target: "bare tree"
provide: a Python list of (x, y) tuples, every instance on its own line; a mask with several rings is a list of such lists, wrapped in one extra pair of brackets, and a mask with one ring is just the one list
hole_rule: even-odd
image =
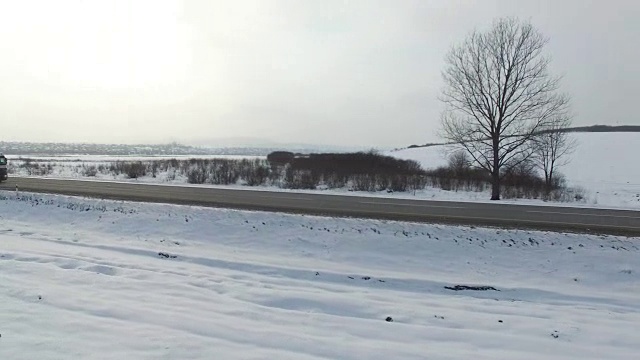
[(559, 116), (549, 127), (538, 134), (532, 140), (532, 146), (534, 151), (533, 162), (544, 174), (546, 196), (550, 193), (553, 187), (556, 176), (555, 170), (559, 167), (567, 164), (570, 160), (568, 157), (575, 149), (577, 145), (575, 139), (569, 137), (566, 131), (562, 131), (571, 125), (571, 119), (567, 116)]
[(467, 153), (463, 150), (459, 150), (452, 153), (449, 157), (448, 161), (448, 165), (450, 169), (455, 171), (457, 175), (463, 174), (462, 173), (471, 167), (471, 162), (469, 157)]
[(441, 100), (447, 105), (442, 117), (442, 134), (448, 141), (458, 144), (468, 152), (476, 165), (489, 172), (492, 180), (492, 200), (499, 200), (501, 179), (505, 170), (527, 160), (533, 153), (529, 142), (535, 134), (549, 125), (558, 114), (565, 112), (569, 101), (567, 96), (558, 92), (560, 78), (551, 76), (548, 71), (549, 58), (542, 55), (548, 40), (529, 23), (512, 18), (497, 20), (487, 32), (473, 31), (461, 45), (453, 47), (446, 57), (446, 67), (443, 72), (444, 86)]

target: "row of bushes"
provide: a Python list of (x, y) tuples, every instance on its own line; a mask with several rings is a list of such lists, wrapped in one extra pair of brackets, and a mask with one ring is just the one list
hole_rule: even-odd
[[(266, 159), (243, 159), (239, 160), (225, 159), (206, 159), (138, 161), (118, 161), (95, 165), (83, 164), (75, 165), (74, 171), (84, 177), (106, 176), (125, 177), (133, 179), (149, 176), (155, 177), (162, 173), (167, 181), (173, 181), (179, 176), (185, 178), (188, 183), (221, 185), (240, 184), (251, 186), (265, 185), (291, 189), (344, 188), (355, 191), (390, 191), (397, 192), (414, 191), (430, 187), (451, 191), (485, 191), (490, 189), (490, 178), (486, 171), (472, 167), (462, 152), (450, 156), (449, 165), (426, 171), (416, 162), (384, 156), (374, 152), (298, 155), (286, 152), (277, 152), (269, 155)], [(564, 201), (575, 200), (581, 195), (567, 190), (562, 178), (555, 179), (552, 193), (546, 191), (544, 180), (536, 174), (535, 169), (526, 162), (503, 174), (503, 198), (545, 198)], [(44, 176), (52, 174), (53, 166), (35, 161), (23, 161), (18, 167), (27, 169), (27, 174)]]
[[(236, 160), (226, 159), (206, 159), (138, 161), (118, 161), (95, 164), (56, 164), (56, 166), (66, 167), (68, 172), (74, 172), (83, 177), (109, 176), (135, 179), (149, 176), (154, 178), (163, 173), (168, 181), (175, 180), (178, 176), (186, 178), (187, 182), (193, 184), (214, 184), (218, 185), (241, 184), (252, 186), (267, 185), (293, 189), (340, 188), (347, 188), (357, 191), (403, 191), (425, 187), (425, 173), (415, 161), (402, 160), (372, 152), (347, 154), (317, 154), (287, 157), (285, 161), (257, 159), (253, 160), (247, 159)], [(52, 164), (39, 160), (23, 159), (19, 161), (13, 161), (10, 165), (10, 172), (15, 173), (20, 169), (24, 169), (28, 175), (46, 176), (52, 174), (54, 170)]]

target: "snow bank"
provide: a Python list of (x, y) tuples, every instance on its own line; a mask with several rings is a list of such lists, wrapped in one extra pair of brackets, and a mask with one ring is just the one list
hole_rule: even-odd
[[(638, 238), (624, 238), (332, 218), (95, 200), (81, 198), (0, 192), (0, 359), (324, 359), (632, 359), (640, 350), (640, 336), (636, 329), (640, 319), (640, 262)], [(457, 285), (493, 286), (496, 290), (478, 291), (445, 289)]]

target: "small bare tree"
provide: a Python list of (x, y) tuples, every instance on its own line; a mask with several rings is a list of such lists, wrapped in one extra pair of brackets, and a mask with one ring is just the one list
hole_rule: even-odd
[(500, 200), (501, 177), (505, 170), (527, 160), (533, 153), (529, 142), (535, 134), (549, 125), (558, 114), (565, 112), (569, 101), (567, 96), (559, 93), (559, 78), (551, 76), (548, 71), (549, 59), (543, 55), (543, 49), (548, 40), (529, 23), (509, 18), (497, 20), (488, 32), (473, 32), (461, 45), (453, 47), (446, 58), (446, 67), (443, 73), (444, 87), (441, 100), (447, 105), (442, 117), (442, 134), (448, 141), (458, 144), (468, 152), (476, 165), (489, 172), (492, 180), (492, 200)]
[(463, 150), (459, 150), (452, 153), (449, 157), (448, 161), (448, 165), (451, 170), (455, 171), (456, 175), (460, 175), (471, 167), (471, 161), (467, 153)]
[(571, 119), (567, 116), (558, 116), (549, 127), (538, 134), (532, 140), (532, 144), (534, 155), (532, 159), (537, 168), (541, 170), (544, 174), (546, 195), (549, 195), (554, 186), (554, 181), (556, 177), (556, 169), (561, 166), (565, 165), (571, 160), (567, 157), (575, 150), (577, 144), (575, 139), (569, 137), (565, 130), (571, 125)]

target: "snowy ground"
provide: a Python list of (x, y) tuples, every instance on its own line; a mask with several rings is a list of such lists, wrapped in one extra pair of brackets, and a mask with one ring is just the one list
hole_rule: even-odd
[[(640, 239), (477, 228), (316, 217), (153, 204), (143, 204), (0, 192), (0, 359), (489, 359), (634, 359), (640, 351)], [(453, 291), (444, 286), (485, 285), (497, 290), (477, 291)]]

